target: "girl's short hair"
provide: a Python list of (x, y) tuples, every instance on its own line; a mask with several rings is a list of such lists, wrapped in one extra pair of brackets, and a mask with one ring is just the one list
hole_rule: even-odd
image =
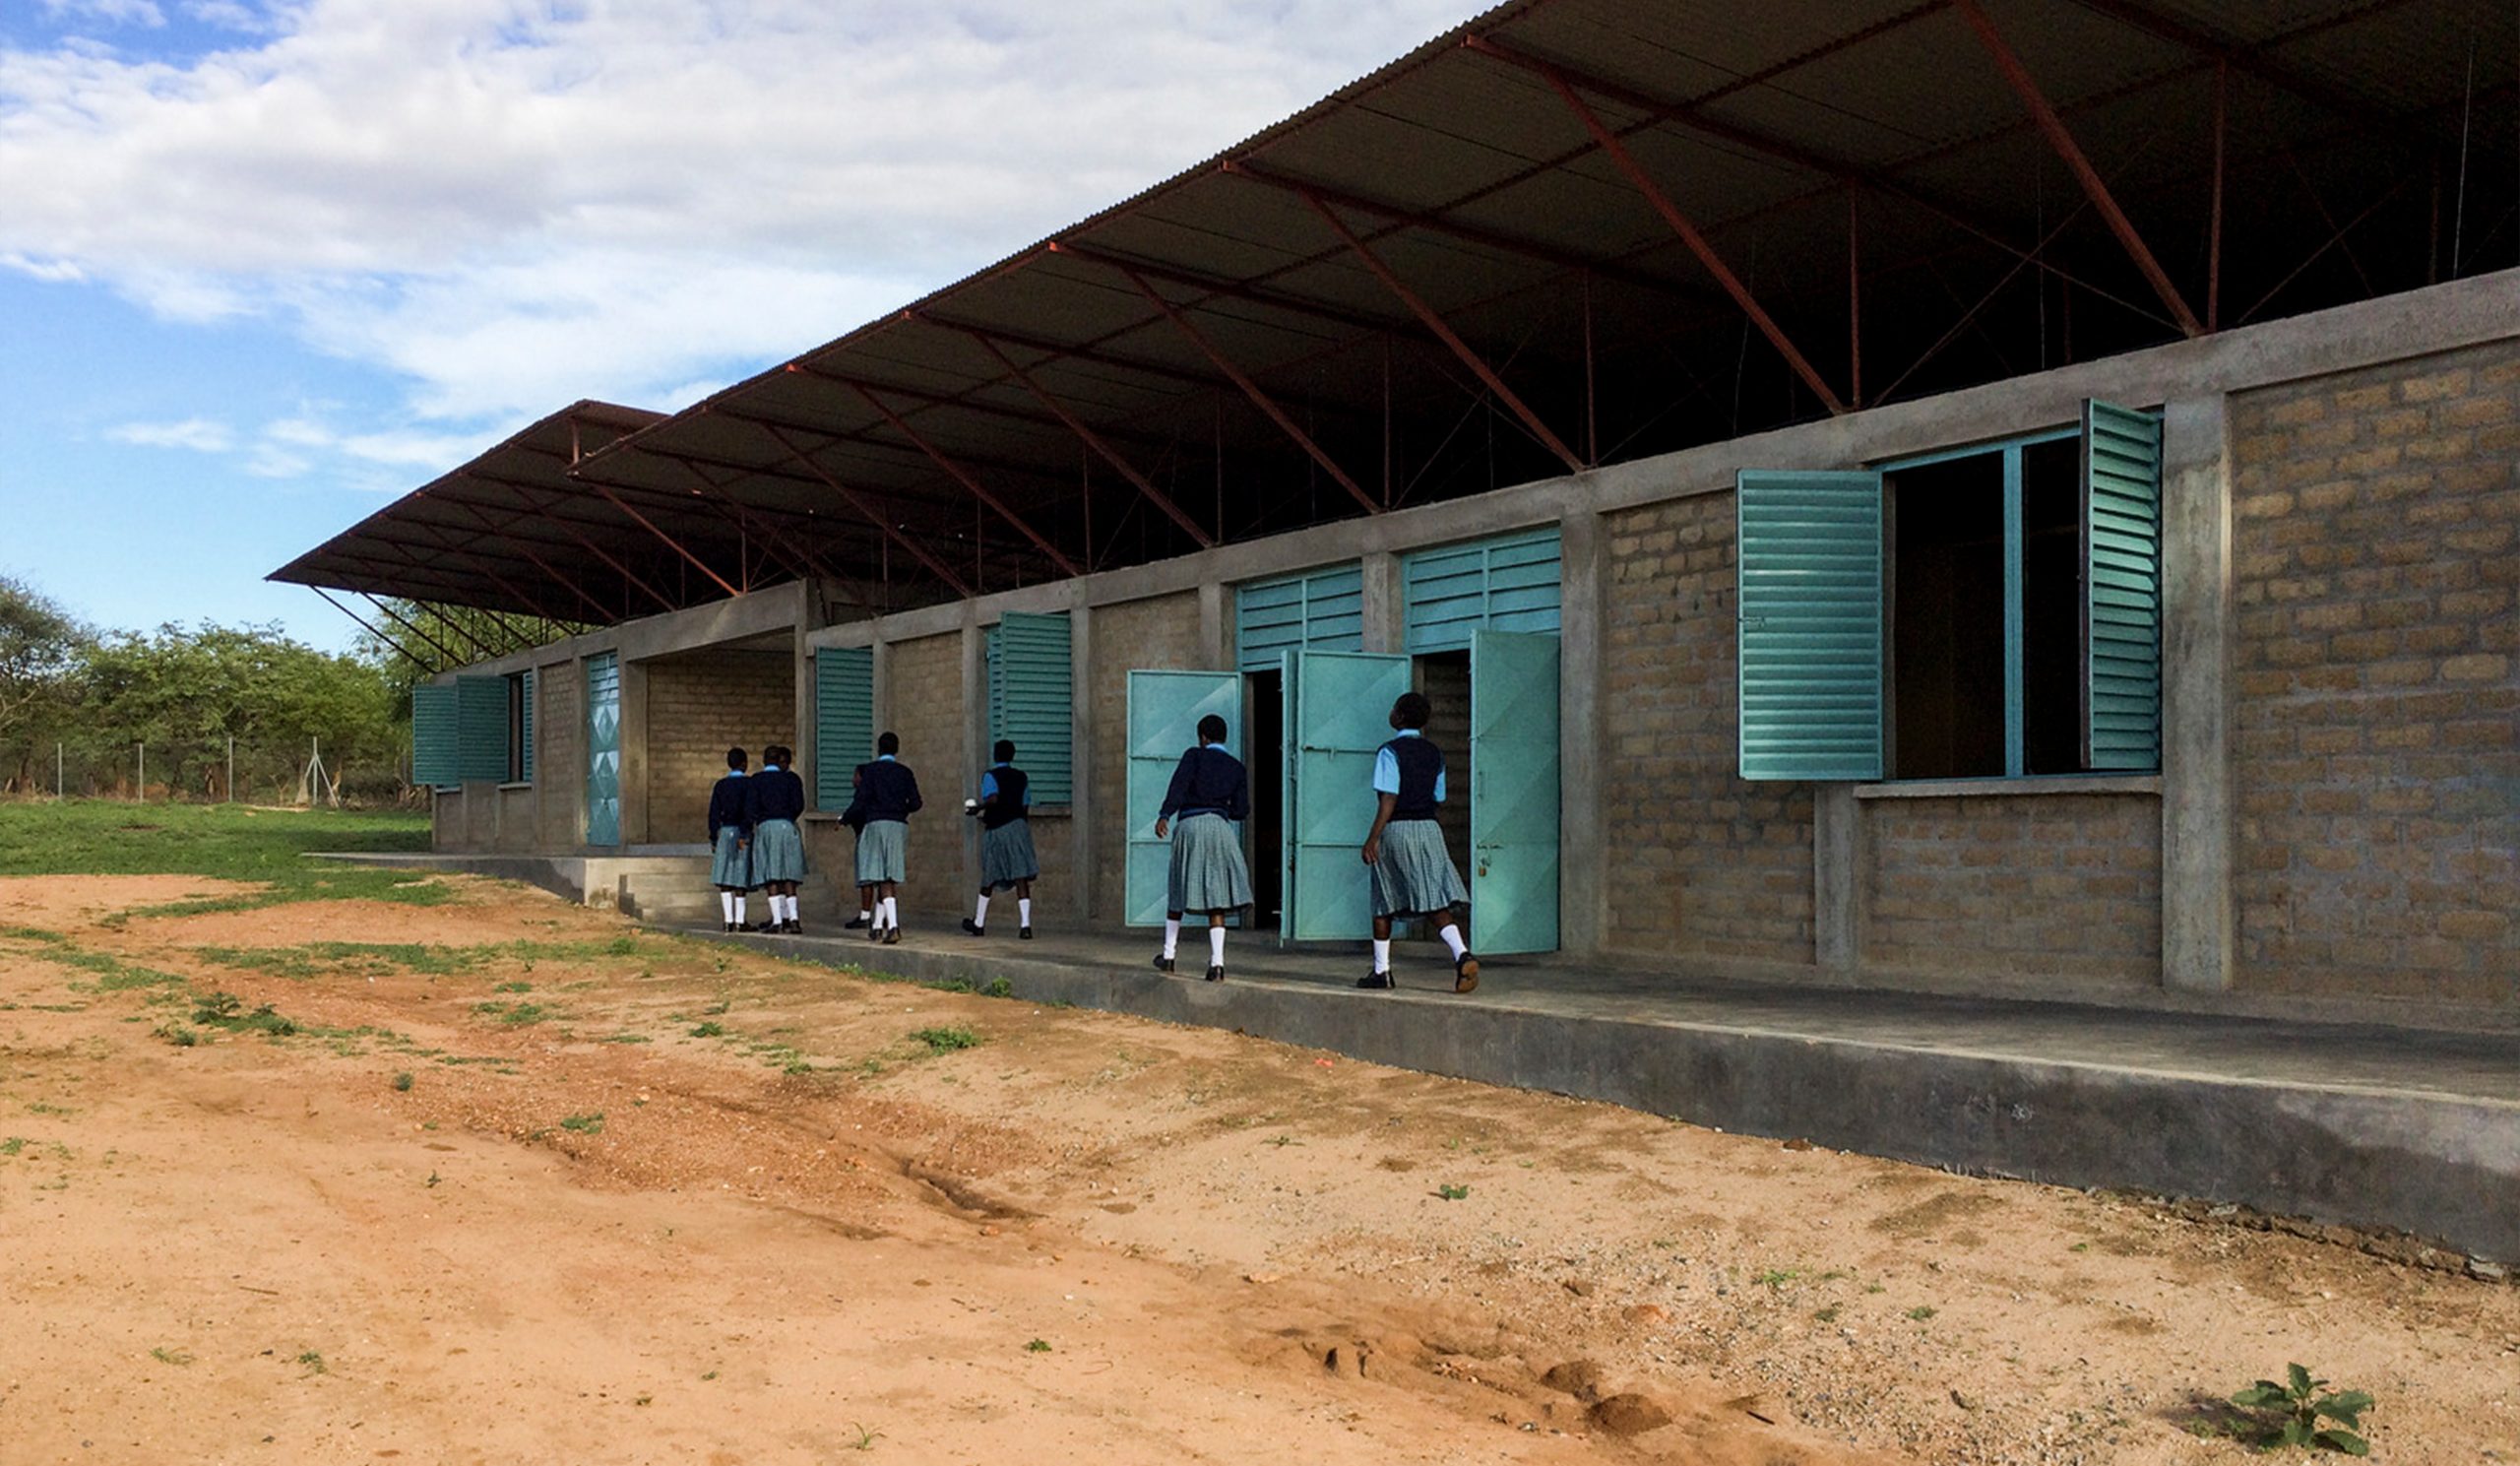
[(1411, 691), (1401, 695), (1397, 700), (1393, 712), (1398, 728), (1423, 731), (1430, 719), (1431, 711), (1428, 699), (1421, 693)]
[(1016, 753), (1016, 746), (1012, 740), (1000, 739), (994, 744), (993, 757), (999, 762), (1011, 762)]
[(878, 754), (898, 754), (900, 742), (897, 733), (886, 731), (879, 735), (876, 746)]
[(1220, 715), (1210, 714), (1202, 718), (1197, 726), (1197, 733), (1204, 742), (1223, 743), (1228, 736), (1228, 725)]
[(726, 754), (726, 765), (730, 770), (742, 771), (748, 768), (749, 758), (745, 749), (739, 746), (729, 748)]

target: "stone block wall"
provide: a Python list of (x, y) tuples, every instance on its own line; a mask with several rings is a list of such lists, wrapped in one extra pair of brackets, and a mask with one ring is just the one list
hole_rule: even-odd
[(1865, 965), (1926, 974), (1965, 974), (2020, 981), (2026, 988), (2054, 993), (2058, 978), (2078, 985), (2157, 986), (2161, 954), (2161, 820), (2159, 799), (2137, 795), (2032, 795), (1874, 799), (1860, 801), (1862, 870), (1860, 948)]
[(961, 802), (976, 786), (976, 770), (966, 772), (962, 633), (958, 631), (892, 644), (887, 651), (882, 730), (898, 733), (902, 742), (900, 758), (916, 772), (925, 808), (909, 821), (908, 857), (909, 882), (901, 893), (901, 907), (933, 918), (959, 909), (967, 890), (964, 851), (969, 825), (960, 812)]
[(586, 768), (586, 740), (583, 668), (575, 660), (539, 666), (536, 679), (536, 841), (544, 849), (576, 847), (582, 841)]
[(648, 690), (647, 754), (648, 843), (704, 844), (709, 794), (725, 771), (725, 751), (731, 744), (746, 747), (758, 768), (762, 749), (771, 742), (794, 743), (796, 728), (792, 661), (787, 653), (714, 651), (653, 660), (645, 664)]
[[(1078, 771), (1094, 781), (1091, 841), (1098, 861), (1092, 911), (1097, 922), (1118, 923), (1124, 917), (1127, 671), (1133, 669), (1195, 669), (1202, 665), (1198, 598), (1193, 592), (1099, 607), (1094, 610), (1089, 698), (1093, 744), (1091, 768)], [(1037, 844), (1050, 832), (1046, 827), (1037, 832)]]
[(1607, 751), (1602, 773), (1608, 909), (1605, 942), (1613, 949), (1809, 964), (1813, 959), (1812, 797), (1808, 784), (1743, 782), (1736, 774), (1734, 533), (1732, 495), (1712, 493), (1606, 516), (1603, 551), (1606, 576), (1601, 703)]
[(2233, 402), (2240, 984), (2254, 989), (2399, 996), (2506, 1005), (2520, 1002), (2520, 343), (2509, 342), (2252, 393)]

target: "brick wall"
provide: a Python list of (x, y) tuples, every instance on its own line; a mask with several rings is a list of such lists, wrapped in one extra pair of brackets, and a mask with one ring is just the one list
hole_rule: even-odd
[(1811, 795), (1807, 784), (1745, 783), (1736, 777), (1733, 509), (1731, 495), (1712, 493), (1605, 517), (1605, 561), (1609, 583), (1604, 619), (1602, 705), (1607, 754), (1602, 773), (1608, 888), (1607, 946), (1684, 956), (1730, 956), (1803, 963), (1813, 961)]
[(725, 773), (725, 751), (731, 744), (746, 747), (758, 768), (762, 749), (771, 742), (794, 743), (795, 719), (792, 660), (785, 653), (712, 651), (646, 662), (648, 695), (647, 759), (649, 842), (686, 844), (705, 841), (708, 800), (715, 782)]
[(968, 824), (959, 811), (962, 800), (976, 784), (976, 771), (966, 774), (962, 635), (960, 631), (893, 644), (887, 651), (886, 724), (902, 739), (900, 758), (917, 773), (925, 808), (909, 821), (908, 881), (899, 898), (904, 909), (934, 917), (958, 910), (968, 892), (963, 850)]
[(580, 844), (585, 784), (584, 670), (572, 660), (538, 667), (536, 674), (536, 841), (544, 848), (570, 848)]
[(2161, 815), (2159, 799), (2140, 796), (2040, 796), (1868, 799), (1861, 803), (1863, 864), (1861, 954), (1866, 965), (1927, 973), (1962, 973), (2036, 981), (2056, 978), (2141, 987), (2159, 984), (2161, 942)]
[(1417, 687), (1430, 699), (1430, 722), (1424, 733), (1443, 751), (1446, 761), (1446, 803), (1439, 808), (1438, 822), (1444, 832), (1447, 846), (1466, 882), (1474, 878), (1471, 857), (1470, 821), (1473, 781), (1469, 741), (1471, 685), (1468, 654), (1418, 658), (1416, 667)]
[(2520, 558), (2520, 343), (2505, 343), (2249, 394), (2233, 401), (2240, 985), (2261, 990), (2349, 992), (2500, 1004), (2520, 1003), (2520, 924), (2512, 913), (2520, 883), (2520, 682), (2515, 681)]
[(1201, 666), (1198, 600), (1194, 592), (1096, 608), (1093, 612), (1089, 702), (1094, 743), (1090, 775), (1097, 797), (1093, 800), (1091, 841), (1099, 864), (1092, 908), (1096, 921), (1117, 923), (1124, 915), (1127, 671), (1133, 669), (1193, 669)]

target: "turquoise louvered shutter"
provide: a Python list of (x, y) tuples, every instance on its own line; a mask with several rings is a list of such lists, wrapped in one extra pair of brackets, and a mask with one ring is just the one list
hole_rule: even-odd
[(1027, 772), (1035, 804), (1067, 804), (1073, 798), (1073, 694), (1071, 625), (1067, 614), (1008, 613), (990, 630), (988, 663), (990, 742), (1010, 738), (1017, 746), (1016, 764)]
[(421, 787), (452, 788), (462, 783), (458, 755), (458, 689), (453, 683), (424, 683), (412, 687), (412, 785)]
[(1417, 552), (1404, 557), (1402, 568), (1406, 650), (1413, 655), (1467, 650), (1477, 629), (1553, 634), (1561, 628), (1561, 535), (1554, 526), (1475, 542)]
[(852, 799), (851, 778), (856, 767), (873, 757), (873, 651), (865, 647), (828, 647), (817, 650), (814, 659), (815, 717), (815, 807), (829, 811), (843, 811)]
[(457, 705), (457, 771), (462, 781), (506, 782), (510, 771), (509, 683), (504, 676), (459, 676), (456, 681)]
[(2162, 519), (2162, 425), (2154, 414), (2087, 401), (2083, 414), (2082, 498), (2085, 564), (2083, 739), (2084, 766), (2092, 770), (2154, 771), (2160, 768), (2162, 586), (2160, 534)]
[(1740, 776), (1747, 780), (1875, 780), (1882, 777), (1884, 700), (1882, 478), (1874, 472), (1742, 472), (1736, 481), (1738, 606), (1738, 728)]
[(1362, 650), (1361, 567), (1352, 564), (1241, 585), (1236, 590), (1237, 667), (1246, 671), (1279, 669), (1285, 651), (1298, 649), (1354, 652)]
[(520, 674), (519, 753), (517, 762), (522, 782), (532, 784), (535, 778), (535, 733), (536, 701), (537, 685), (536, 671), (530, 669)]

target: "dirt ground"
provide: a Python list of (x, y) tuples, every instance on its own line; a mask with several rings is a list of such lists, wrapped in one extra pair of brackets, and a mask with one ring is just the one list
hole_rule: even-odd
[(226, 893), (216, 881), (0, 879), (0, 1462), (2195, 1462), (2250, 1459), (2237, 1443), (2190, 1434), (2215, 1400), (2297, 1360), (2379, 1399), (2366, 1421), (2380, 1460), (2520, 1462), (2520, 1289), (2393, 1265), (2347, 1249), (2106, 1199), (1712, 1132), (1610, 1107), (1418, 1075), (1223, 1033), (885, 983), (653, 934), (536, 894), (480, 882), (434, 909), (355, 901), (153, 918), (148, 906)]

